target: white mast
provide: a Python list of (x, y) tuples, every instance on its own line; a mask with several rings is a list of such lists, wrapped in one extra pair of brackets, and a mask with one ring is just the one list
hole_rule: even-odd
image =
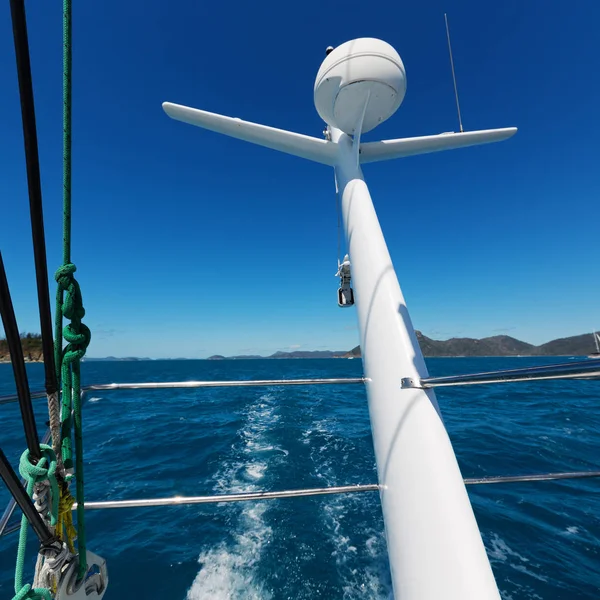
[(335, 167), (336, 181), (341, 198), (345, 233), (349, 249), (369, 407), (391, 571), (395, 596), (402, 600), (498, 600), (500, 597), (450, 441), (445, 429), (433, 390), (401, 387), (402, 378), (427, 378), (427, 371), (374, 207), (360, 167), (363, 163), (505, 140), (517, 131), (512, 128), (361, 143), (360, 136), (391, 116), (401, 104), (406, 88), (404, 65), (394, 49), (380, 40), (365, 38), (345, 43), (328, 54), (319, 71), (315, 85), (315, 105), (328, 126), (326, 141), (169, 103), (162, 104), (168, 115), (178, 120)]

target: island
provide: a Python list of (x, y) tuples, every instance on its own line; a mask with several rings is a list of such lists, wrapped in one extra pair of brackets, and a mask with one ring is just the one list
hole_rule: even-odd
[[(23, 352), (25, 362), (43, 362), (43, 355), (41, 335), (34, 333), (23, 333), (20, 335)], [(0, 337), (0, 363), (5, 362), (10, 362), (10, 355), (6, 339)]]
[[(474, 338), (452, 338), (445, 340), (435, 340), (426, 336), (421, 331), (415, 331), (418, 341), (425, 357), (541, 356), (586, 356), (594, 351), (593, 335), (588, 333), (554, 340), (538, 346), (524, 342), (506, 335), (500, 335), (478, 339)], [(208, 360), (299, 359), (317, 358), (322, 359), (338, 359), (361, 358), (360, 345), (349, 351), (338, 351), (320, 350), (316, 351), (298, 350), (288, 352), (278, 351), (268, 356), (252, 355), (236, 355), (232, 356), (212, 355)], [(20, 335), (25, 362), (43, 362), (43, 356), (41, 335), (33, 333), (25, 333)], [(143, 361), (152, 359), (135, 357), (113, 357), (96, 358), (85, 356), (84, 361)], [(11, 362), (6, 339), (0, 339), (0, 363)], [(177, 360), (186, 360), (183, 357)]]

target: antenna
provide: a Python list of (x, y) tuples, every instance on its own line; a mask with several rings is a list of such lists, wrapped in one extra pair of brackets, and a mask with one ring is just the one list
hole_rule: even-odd
[(464, 132), (462, 122), (459, 101), (457, 87), (454, 65), (450, 37), (448, 21), (446, 12), (444, 14), (445, 22), (447, 37), (451, 66), (457, 109), (459, 124), (460, 132), (463, 133)]

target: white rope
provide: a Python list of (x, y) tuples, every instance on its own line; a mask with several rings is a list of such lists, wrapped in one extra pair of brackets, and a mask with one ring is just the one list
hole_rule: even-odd
[[(51, 510), (51, 505), (50, 482), (47, 480), (34, 483), (32, 499), (35, 508), (51, 531), (54, 533), (54, 528), (50, 526), (50, 521), (49, 517)], [(35, 567), (33, 587), (51, 587), (45, 583), (44, 567), (45, 561), (43, 554), (38, 553)]]
[(58, 587), (59, 580), (64, 566), (72, 557), (65, 543), (63, 542), (61, 550), (58, 554), (44, 557), (40, 552), (37, 560), (33, 587), (41, 587), (50, 589)]
[(50, 482), (46, 480), (34, 484), (33, 496), (32, 500), (37, 511), (43, 519), (47, 522), (49, 521), (50, 508), (51, 504), (51, 499), (49, 491), (50, 489)]
[(61, 427), (59, 401), (59, 391), (47, 395), (49, 419), (49, 424), (51, 433), (52, 447), (56, 455), (57, 463), (57, 472), (60, 476), (64, 476), (64, 467), (62, 459), (61, 446)]

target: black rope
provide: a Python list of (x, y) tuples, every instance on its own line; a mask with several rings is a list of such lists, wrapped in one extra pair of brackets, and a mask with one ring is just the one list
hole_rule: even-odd
[(32, 460), (36, 462), (41, 458), (40, 447), (28, 382), (20, 337), (1, 253), (0, 254), (0, 313), (10, 354), (19, 403), (27, 444)]
[(58, 389), (54, 358), (54, 348), (49, 294), (45, 236), (44, 231), (39, 161), (34, 101), (24, 0), (10, 0), (20, 97), (30, 205), (30, 211), (35, 263), (37, 288), (45, 372), (45, 386), (47, 394), (55, 393)]
[(54, 543), (56, 539), (42, 519), (31, 500), (1, 448), (0, 449), (0, 475), (15, 501), (31, 525), (42, 546), (48, 546)]

